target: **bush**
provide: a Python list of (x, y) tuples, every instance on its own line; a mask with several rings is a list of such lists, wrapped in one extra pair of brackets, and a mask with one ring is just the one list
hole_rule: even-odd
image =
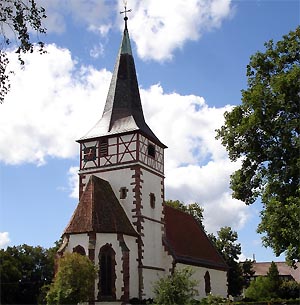
[(294, 299), (299, 298), (300, 294), (300, 284), (295, 281), (283, 281), (280, 286), (279, 289), (279, 296), (284, 299)]
[(258, 277), (258, 278), (250, 283), (250, 286), (246, 289), (245, 293), (245, 297), (254, 300), (258, 301), (265, 300), (269, 300), (277, 297), (277, 293), (272, 290), (273, 286), (271, 280), (267, 277)]
[(193, 272), (190, 268), (185, 268), (181, 270), (175, 270), (173, 274), (157, 281), (154, 285), (154, 292), (155, 296), (154, 299), (154, 304), (159, 305), (188, 305), (192, 303), (193, 297), (197, 295), (197, 291), (194, 287), (197, 285), (197, 281), (191, 279)]
[(205, 298), (204, 298), (200, 301), (199, 305), (217, 305), (224, 304), (228, 303), (228, 300), (218, 296), (210, 295)]
[(46, 297), (47, 301), (47, 304), (51, 305), (72, 304), (76, 304), (81, 302), (85, 302), (89, 300), (93, 293), (94, 283), (96, 276), (96, 269), (94, 265), (87, 256), (84, 256), (77, 253), (68, 253), (58, 260), (58, 270), (55, 277), (54, 281), (51, 285)]

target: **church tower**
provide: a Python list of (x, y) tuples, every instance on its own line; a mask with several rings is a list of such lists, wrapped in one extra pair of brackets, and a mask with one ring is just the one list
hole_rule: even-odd
[(63, 243), (58, 252), (60, 256), (67, 252), (76, 252), (89, 257), (99, 269), (89, 304), (97, 305), (104, 304), (116, 305), (128, 304), (130, 299), (136, 298), (140, 300), (154, 297), (153, 284), (160, 278), (169, 274), (175, 270), (190, 266), (194, 271), (194, 277), (198, 283), (197, 289), (200, 299), (210, 293), (222, 296), (227, 296), (227, 265), (207, 236), (201, 225), (190, 215), (164, 204), (164, 150), (166, 146), (162, 143), (145, 122), (127, 26), (127, 11), (125, 6), (125, 26), (121, 43), (102, 116), (93, 128), (84, 136), (78, 140), (80, 147), (79, 202), (63, 234)]
[(164, 267), (165, 253), (162, 241), (164, 230), (163, 212), (164, 190), (164, 151), (166, 147), (157, 137), (145, 122), (127, 25), (126, 6), (125, 9), (125, 26), (110, 85), (102, 117), (88, 133), (77, 141), (80, 145), (79, 193), (80, 201), (64, 233), (65, 239), (65, 250), (78, 252), (88, 255), (99, 267), (99, 278), (95, 285), (95, 301), (126, 301), (130, 298), (135, 297), (142, 299), (151, 296), (152, 283), (166, 272)]

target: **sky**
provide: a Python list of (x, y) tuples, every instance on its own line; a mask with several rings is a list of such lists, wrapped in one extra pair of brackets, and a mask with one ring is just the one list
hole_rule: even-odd
[[(128, 0), (127, 8), (132, 10), (128, 15), (128, 27), (138, 78), (144, 114), (148, 124), (160, 140), (168, 146), (165, 153), (165, 187), (166, 199), (179, 200), (187, 204), (197, 202), (204, 208), (204, 224), (207, 231), (215, 234), (222, 226), (229, 226), (238, 233), (238, 240), (242, 247), (241, 260), (255, 256), (256, 261), (283, 261), (285, 256), (275, 257), (271, 249), (264, 248), (261, 243), (261, 236), (256, 233), (261, 207), (259, 200), (251, 206), (232, 198), (229, 185), (230, 174), (239, 168), (239, 162), (234, 163), (230, 161), (224, 147), (215, 138), (215, 130), (224, 124), (223, 114), (241, 103), (241, 90), (247, 88), (246, 67), (252, 54), (265, 50), (264, 43), (271, 39), (277, 41), (300, 24), (300, 0), (167, 0), (163, 1), (147, 0)], [(33, 246), (51, 247), (60, 238), (78, 202), (78, 184), (79, 146), (76, 140), (83, 136), (101, 117), (124, 26), (123, 16), (119, 13), (124, 9), (124, 1), (78, 0), (49, 0), (39, 2), (46, 8), (47, 19), (43, 22), (47, 30), (47, 36), (32, 34), (33, 39), (42, 39), (46, 44), (47, 54), (40, 55), (36, 52), (24, 56), (26, 64), (22, 70), (19, 66), (13, 49), (7, 50), (10, 61), (10, 68), (15, 72), (11, 76), (11, 89), (0, 109), (0, 248), (27, 243)]]

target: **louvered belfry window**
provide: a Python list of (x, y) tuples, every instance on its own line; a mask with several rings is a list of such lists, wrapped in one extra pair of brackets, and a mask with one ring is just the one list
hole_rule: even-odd
[(101, 139), (99, 145), (99, 147), (100, 157), (107, 156), (108, 154), (108, 139)]

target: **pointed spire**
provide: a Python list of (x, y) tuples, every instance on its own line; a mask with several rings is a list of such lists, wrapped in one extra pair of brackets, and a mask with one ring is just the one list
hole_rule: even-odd
[(120, 13), (125, 13), (125, 25), (122, 40), (113, 73), (102, 117), (94, 127), (83, 137), (78, 141), (105, 136), (138, 130), (142, 133), (161, 146), (166, 147), (165, 145), (161, 143), (146, 123), (143, 112), (136, 73), (127, 26), (127, 21), (128, 19), (126, 13), (132, 10), (127, 10), (125, 5), (125, 11)]

